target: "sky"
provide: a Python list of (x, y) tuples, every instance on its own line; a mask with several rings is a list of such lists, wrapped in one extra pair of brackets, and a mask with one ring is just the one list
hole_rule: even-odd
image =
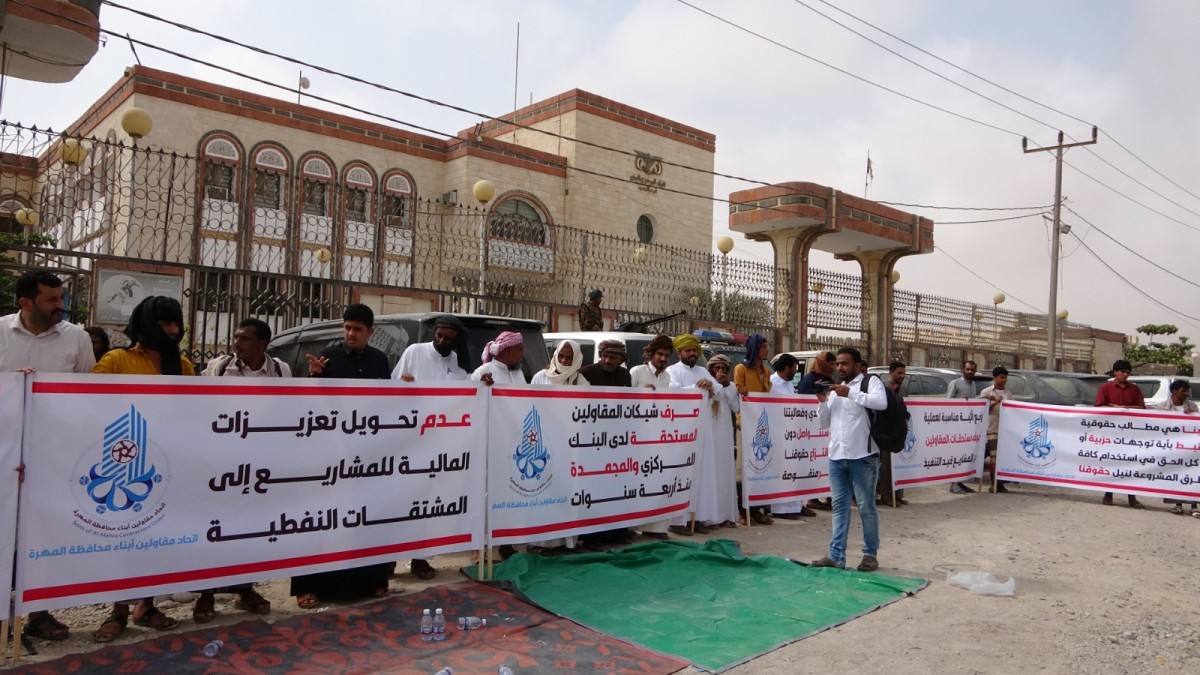
[[(1131, 335), (1142, 324), (1174, 324), (1195, 343), (1200, 337), (1200, 186), (1193, 157), (1200, 145), (1199, 41), (1194, 39), (1200, 4), (1181, 0), (898, 0), (890, 2), (859, 0), (437, 0), (208, 0), (121, 0), (121, 4), (389, 87), (491, 115), (501, 115), (519, 106), (578, 87), (717, 135), (716, 171), (764, 182), (807, 181), (862, 196), (868, 151), (875, 169), (869, 199), (927, 206), (986, 208), (1042, 207), (1054, 203), (1054, 153), (1022, 153), (1022, 136), (1034, 147), (1055, 144), (1058, 130), (1083, 141), (1099, 126), (1099, 143), (1066, 151), (1063, 179), (1064, 223), (1058, 304), (1074, 321)], [(899, 289), (991, 305), (995, 292), (1006, 293), (1005, 310), (1045, 313), (1050, 291), (1050, 227), (1037, 210), (986, 211), (896, 207), (935, 220), (936, 252), (901, 259)], [(69, 84), (48, 84), (8, 80), (0, 117), (45, 129), (67, 127), (135, 61), (128, 41), (111, 35), (89, 65)], [(292, 88), (302, 67), (153, 21), (106, 2), (101, 14), (102, 28)], [(306, 68), (311, 93), (448, 134), (474, 126), (478, 118)], [(291, 94), (143, 46), (136, 47), (142, 64), (283, 98)], [(735, 257), (769, 262), (770, 248), (733, 233)], [(717, 177), (713, 194), (720, 198), (756, 184)], [(855, 274), (857, 266), (816, 252), (813, 265)], [(713, 203), (714, 240), (728, 233), (726, 203)], [(940, 74), (931, 74), (829, 20), (833, 19)], [(951, 63), (961, 71), (890, 37), (878, 28)], [(517, 24), (521, 26), (519, 66), (515, 68)], [(996, 222), (959, 222), (1028, 216)]]

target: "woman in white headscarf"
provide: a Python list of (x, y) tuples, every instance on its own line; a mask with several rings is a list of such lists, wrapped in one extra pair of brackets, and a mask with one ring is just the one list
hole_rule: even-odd
[[(531, 380), (532, 385), (590, 386), (590, 382), (578, 374), (583, 360), (583, 354), (577, 342), (567, 339), (558, 342), (547, 368), (536, 373)], [(575, 535), (555, 539), (530, 543), (527, 550), (532, 553), (545, 554), (558, 547), (574, 550), (577, 541)]]
[(577, 342), (567, 339), (559, 341), (547, 367), (532, 376), (531, 385), (551, 385), (590, 386), (589, 382), (577, 373), (583, 364), (583, 354)]

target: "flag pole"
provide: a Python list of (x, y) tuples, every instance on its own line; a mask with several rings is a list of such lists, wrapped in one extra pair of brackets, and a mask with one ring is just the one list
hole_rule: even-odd
[(873, 169), (868, 148), (867, 157), (866, 173), (864, 179), (864, 199), (867, 198), (870, 182), (873, 177)]

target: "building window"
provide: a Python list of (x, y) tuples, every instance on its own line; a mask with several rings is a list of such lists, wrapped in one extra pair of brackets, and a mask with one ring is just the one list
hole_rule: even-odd
[(501, 203), (494, 209), (490, 224), (490, 237), (538, 245), (546, 245), (546, 225), (541, 213), (530, 203), (515, 197)]
[(367, 210), (368, 200), (368, 194), (365, 190), (353, 188), (346, 189), (346, 219), (350, 221), (363, 222), (367, 222), (368, 218)]
[(410, 221), (410, 210), (413, 191), (411, 181), (405, 176), (399, 173), (391, 173), (383, 180), (384, 192), (381, 207), (381, 221), (384, 226), (393, 228), (410, 229), (412, 225)]
[(638, 219), (636, 228), (639, 241), (647, 244), (652, 242), (655, 234), (655, 227), (653, 219), (648, 215), (643, 214)]
[(236, 201), (236, 194), (234, 190), (234, 167), (228, 164), (206, 161), (205, 166), (205, 198), (228, 202)]

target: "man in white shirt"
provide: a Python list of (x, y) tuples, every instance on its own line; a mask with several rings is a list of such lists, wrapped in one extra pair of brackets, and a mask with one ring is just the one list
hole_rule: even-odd
[[(671, 378), (667, 370), (668, 362), (674, 351), (673, 340), (665, 334), (657, 334), (646, 346), (643, 351), (644, 363), (629, 370), (633, 388), (645, 388), (661, 391), (669, 389), (671, 385)], [(668, 531), (671, 521), (668, 519), (645, 524), (638, 528), (644, 536), (661, 541), (669, 539)]]
[[(673, 346), (679, 355), (680, 361), (668, 367), (667, 372), (670, 379), (670, 388), (698, 388), (706, 394), (705, 407), (714, 391), (715, 381), (707, 370), (697, 365), (701, 351), (699, 340), (692, 334), (682, 334), (673, 339)], [(702, 416), (700, 420), (699, 439), (696, 446), (697, 456), (696, 474), (701, 476), (706, 463), (711, 471), (715, 459), (712, 438), (711, 418)], [(669, 532), (683, 536), (692, 536), (692, 532), (687, 526), (689, 517), (685, 514), (672, 519)], [(707, 534), (710, 529), (697, 521), (694, 530), (702, 534)], [(700, 490), (693, 501), (695, 508), (699, 509)]]
[(505, 331), (497, 335), (496, 339), (487, 343), (482, 354), (482, 365), (472, 373), (471, 379), (488, 385), (499, 384), (528, 384), (520, 365), (524, 354), (523, 337), (519, 332)]
[(465, 348), (466, 331), (460, 320), (450, 315), (441, 315), (434, 319), (434, 337), (432, 342), (409, 345), (402, 354), (391, 375), (392, 379), (397, 379), (407, 382), (422, 381), (456, 381), (468, 379), (468, 373), (460, 364), (457, 352), (458, 348)]
[[(795, 387), (792, 382), (798, 369), (799, 363), (797, 358), (790, 354), (785, 353), (777, 356), (772, 366), (773, 372), (770, 379), (771, 394), (796, 395)], [(798, 520), (804, 517), (815, 517), (817, 512), (798, 499), (793, 501), (777, 504), (772, 507), (772, 516), (787, 520)]]
[(711, 530), (719, 527), (736, 528), (738, 516), (734, 435), (734, 416), (740, 409), (740, 396), (730, 378), (732, 371), (732, 361), (723, 354), (715, 354), (708, 360), (707, 367), (715, 382), (712, 409), (714, 462), (710, 463), (711, 471), (701, 471), (700, 492), (697, 509), (697, 519), (705, 524)]
[[(977, 371), (977, 363), (971, 360), (966, 360), (962, 366), (962, 376), (954, 380), (948, 385), (947, 398), (959, 398), (970, 399), (974, 397), (975, 388), (974, 377)], [(954, 494), (965, 494), (976, 492), (961, 481), (952, 484), (949, 491)]]
[(879, 450), (871, 438), (868, 410), (883, 411), (888, 405), (883, 383), (877, 377), (869, 376), (867, 392), (862, 392), (861, 385), (865, 374), (859, 372), (859, 366), (864, 363), (859, 351), (846, 346), (837, 352), (835, 367), (840, 383), (832, 385), (829, 390), (816, 394), (819, 400), (818, 417), (820, 428), (829, 430), (829, 471), (833, 502), (832, 536), (828, 554), (811, 564), (816, 567), (845, 568), (845, 554), (849, 525), (852, 495), (857, 503), (862, 522), (864, 540), (863, 557), (857, 568), (860, 572), (878, 570), (877, 552), (879, 545), (878, 522), (875, 499), (880, 457)]
[[(15, 292), (19, 308), (18, 312), (0, 318), (0, 372), (90, 373), (96, 363), (90, 337), (82, 328), (64, 321), (63, 283), (59, 277), (46, 270), (34, 270), (22, 274), (16, 281)], [(24, 628), (23, 641), (29, 636), (62, 642), (69, 637), (69, 629), (46, 611), (31, 612)], [(24, 465), (19, 465), (18, 472), (24, 471)], [(26, 650), (36, 653), (28, 644)]]
[(237, 377), (291, 377), (290, 367), (280, 360), (268, 356), (266, 352), (271, 336), (271, 329), (267, 323), (259, 319), (249, 318), (242, 321), (234, 332), (232, 353), (213, 359), (202, 373), (202, 376)]

